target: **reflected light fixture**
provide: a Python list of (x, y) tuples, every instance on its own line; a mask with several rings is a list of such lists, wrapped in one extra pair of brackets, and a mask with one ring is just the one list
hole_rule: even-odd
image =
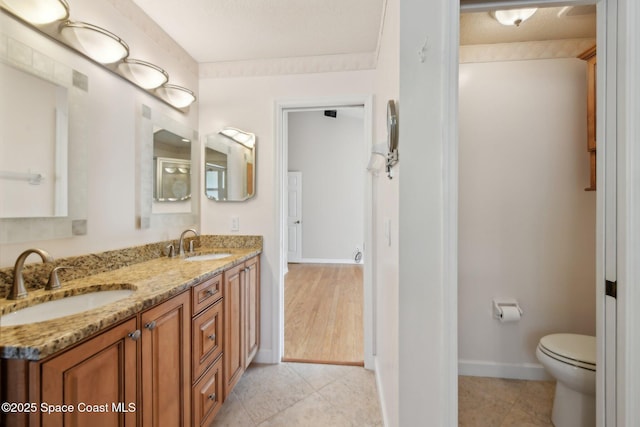
[(114, 34), (100, 27), (90, 24), (82, 22), (78, 22), (66, 21), (60, 25), (60, 32), (66, 41), (67, 41), (74, 47), (84, 53), (92, 59), (103, 64), (110, 64), (119, 61), (128, 56), (129, 52), (129, 47), (123, 40)]
[(176, 108), (185, 108), (192, 104), (196, 99), (194, 92), (186, 88), (172, 84), (164, 84), (156, 89), (156, 93), (160, 95), (163, 99)]
[(122, 62), (118, 64), (118, 69), (122, 75), (142, 88), (147, 90), (154, 89), (164, 84), (168, 81), (169, 77), (167, 72), (161, 68), (151, 63), (135, 59), (126, 58)]
[(537, 8), (525, 8), (523, 9), (516, 9), (500, 10), (492, 11), (491, 14), (500, 24), (507, 26), (514, 26), (518, 27), (525, 21), (533, 16), (537, 10)]
[(34, 25), (41, 25), (67, 19), (69, 16), (69, 6), (66, 0), (0, 0), (0, 6), (5, 9), (24, 20)]
[(251, 133), (245, 132), (238, 129), (228, 127), (223, 129), (219, 133), (235, 141), (248, 148), (252, 149), (255, 144), (255, 135)]

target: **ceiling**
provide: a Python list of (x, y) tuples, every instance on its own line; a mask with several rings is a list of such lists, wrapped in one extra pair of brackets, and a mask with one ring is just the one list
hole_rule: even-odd
[[(320, 57), (329, 55), (376, 54), (382, 29), (386, 0), (183, 0), (178, 4), (173, 0), (133, 0), (145, 13), (159, 25), (200, 64), (291, 58)], [(461, 13), (460, 45), (505, 43), (562, 39), (596, 38), (595, 6), (573, 6), (565, 8), (557, 7), (539, 9), (532, 18), (517, 27), (502, 26), (487, 12)]]
[(595, 5), (584, 6), (540, 8), (530, 19), (524, 22), (518, 27), (501, 25), (487, 12), (465, 13), (461, 14), (460, 27), (460, 45), (507, 43), (531, 41), (540, 41), (585, 38), (596, 38), (596, 14)]
[(133, 0), (147, 15), (157, 23), (199, 63), (205, 63), (345, 54), (374, 53), (377, 49), (385, 0), (180, 0)]

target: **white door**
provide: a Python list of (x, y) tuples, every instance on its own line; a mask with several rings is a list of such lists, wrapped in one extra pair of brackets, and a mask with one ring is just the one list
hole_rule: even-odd
[(287, 232), (288, 262), (302, 262), (302, 182), (302, 173), (297, 171), (292, 172), (288, 172), (287, 213), (288, 217), (287, 224)]

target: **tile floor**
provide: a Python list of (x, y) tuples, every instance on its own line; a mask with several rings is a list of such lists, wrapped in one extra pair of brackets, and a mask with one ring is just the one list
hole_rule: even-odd
[(555, 385), (554, 381), (531, 381), (476, 377), (459, 376), (459, 426), (470, 427), (552, 427), (551, 416)]
[(276, 365), (266, 365), (252, 364), (243, 376), (223, 405), (211, 427), (252, 427), (256, 426), (317, 427), (367, 426), (376, 427), (383, 427), (377, 394), (374, 373), (361, 367), (297, 363), (284, 363)]
[[(320, 427), (364, 426), (383, 427), (377, 394), (374, 373), (361, 367), (296, 363), (284, 363), (277, 365), (251, 365), (224, 404), (211, 427)], [(459, 427), (553, 427), (550, 418), (554, 392), (554, 381), (530, 381), (461, 376), (459, 380)]]

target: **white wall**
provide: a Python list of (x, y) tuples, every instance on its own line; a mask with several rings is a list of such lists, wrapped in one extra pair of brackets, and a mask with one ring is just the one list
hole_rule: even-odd
[[(394, 178), (389, 180), (383, 171), (373, 178), (373, 198), (374, 202), (373, 223), (373, 249), (374, 264), (373, 283), (375, 296), (374, 315), (375, 328), (374, 347), (376, 376), (383, 417), (387, 427), (399, 426), (399, 258), (399, 184), (403, 167), (405, 151), (402, 127), (404, 108), (402, 100), (398, 100), (398, 111), (400, 122), (400, 161), (393, 169)], [(375, 81), (374, 136), (374, 143), (386, 143), (387, 128), (386, 112), (388, 99), (399, 99), (399, 76), (400, 0), (387, 0)], [(385, 239), (385, 224), (387, 220), (390, 225), (390, 244)]]
[(354, 71), (350, 72), (223, 78), (208, 78), (200, 80), (200, 134), (202, 139), (226, 126), (233, 126), (256, 134), (256, 197), (241, 203), (221, 203), (205, 199), (201, 204), (201, 231), (207, 234), (230, 234), (231, 216), (239, 216), (240, 234), (255, 234), (264, 236), (264, 247), (261, 266), (261, 346), (257, 361), (273, 361), (273, 342), (272, 317), (276, 316), (273, 305), (274, 286), (279, 286), (274, 274), (277, 270), (280, 241), (276, 232), (278, 207), (275, 196), (276, 157), (275, 146), (275, 124), (274, 109), (276, 100), (307, 99), (317, 99), (348, 94), (369, 94), (373, 92), (374, 71)]
[[(141, 114), (141, 104), (151, 107), (153, 116), (163, 115), (194, 129), (198, 128), (198, 106), (194, 105), (186, 115), (172, 108), (103, 68), (54, 42), (38, 34), (2, 14), (2, 31), (8, 35), (22, 41), (48, 56), (88, 76), (87, 107), (70, 119), (80, 121), (73, 125), (85, 129), (89, 135), (86, 146), (87, 166), (87, 235), (68, 238), (4, 244), (0, 248), (0, 267), (12, 266), (17, 256), (27, 248), (40, 247), (49, 251), (54, 258), (84, 254), (97, 251), (115, 249), (178, 237), (182, 230), (170, 227), (154, 228), (143, 230), (136, 228), (136, 164), (137, 122)], [(76, 17), (83, 17), (92, 6), (97, 12), (97, 17), (86, 17), (89, 22), (103, 25), (117, 33), (119, 29), (126, 28), (126, 36), (121, 33), (134, 52), (143, 46), (152, 47), (153, 43), (162, 42), (163, 37), (152, 42), (138, 25), (133, 25), (131, 20), (136, 16), (122, 16), (120, 10), (115, 10), (109, 1), (93, 1), (83, 7), (81, 2), (74, 2), (73, 12)], [(172, 53), (156, 45), (156, 50), (161, 56), (160, 64), (180, 75), (184, 85), (197, 90), (197, 74), (190, 74), (182, 59), (172, 61)], [(151, 31), (153, 27), (146, 24), (144, 31)], [(69, 179), (75, 179), (72, 170)], [(75, 137), (72, 131), (70, 138)], [(141, 59), (149, 58), (136, 56)]]
[(326, 117), (323, 111), (312, 111), (290, 112), (288, 118), (288, 170), (302, 172), (303, 179), (302, 194), (302, 254), (303, 262), (323, 261), (352, 262), (356, 248), (363, 250), (364, 212), (364, 181), (366, 170), (365, 150), (362, 107), (338, 108), (336, 118)]
[(399, 87), (400, 109), (399, 115), (400, 135), (399, 148), (401, 171), (399, 186), (399, 235), (398, 336), (399, 426), (423, 425), (425, 421), (434, 426), (457, 426), (456, 329), (455, 313), (456, 309), (455, 245), (455, 225), (448, 219), (455, 216), (456, 187), (448, 186), (455, 174), (456, 129), (452, 124), (456, 115), (457, 62), (454, 55), (458, 48), (458, 31), (449, 24), (459, 20), (458, 2), (434, 0), (428, 2), (400, 1), (400, 42)]
[[(459, 354), (462, 374), (527, 378), (545, 373), (535, 357), (535, 349), (540, 337), (550, 333), (565, 332), (595, 335), (595, 192), (583, 191), (589, 182), (589, 160), (586, 149), (586, 63), (578, 59), (543, 60), (460, 64), (459, 131), (459, 277), (458, 287)], [(517, 298), (525, 314), (519, 322), (503, 324), (492, 317), (491, 301), (495, 297)]]

